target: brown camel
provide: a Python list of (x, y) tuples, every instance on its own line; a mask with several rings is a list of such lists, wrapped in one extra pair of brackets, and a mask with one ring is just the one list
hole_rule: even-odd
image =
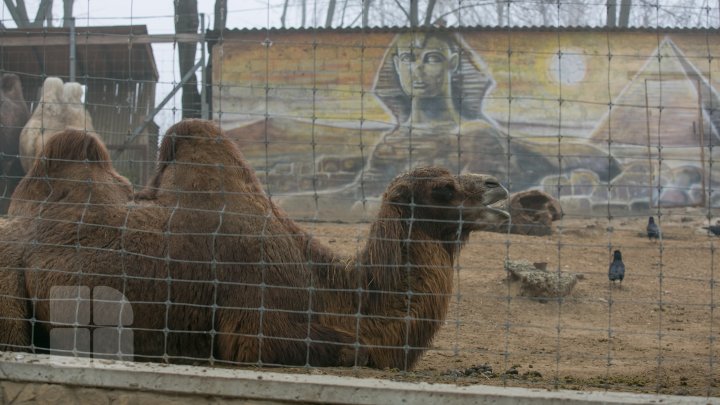
[[(210, 361), (242, 364), (338, 366), (361, 365), (410, 369), (430, 343), (445, 318), (452, 287), (453, 265), (470, 232), (507, 220), (506, 212), (486, 206), (506, 197), (507, 193), (493, 178), (478, 175), (456, 178), (443, 168), (421, 168), (397, 177), (387, 188), (377, 220), (371, 225), (367, 244), (354, 259), (337, 256), (294, 223), (264, 194), (261, 184), (236, 147), (213, 122), (188, 119), (173, 126), (163, 139), (156, 176), (132, 203), (127, 201), (129, 185), (119, 179), (104, 155), (74, 163), (59, 161), (56, 166), (47, 165), (47, 176), (36, 181), (51, 183), (45, 194), (23, 199), (36, 201), (38, 216), (10, 219), (9, 236), (0, 241), (0, 285), (0, 297), (19, 297), (0, 306), (0, 346), (28, 346), (28, 322), (17, 322), (32, 313), (40, 323), (34, 342), (48, 333), (48, 289), (59, 285), (106, 286), (122, 292), (133, 308), (134, 358), (159, 361)], [(68, 130), (48, 141), (48, 161), (55, 145), (68, 137), (81, 137), (87, 149), (105, 150), (98, 138)], [(7, 271), (18, 268), (37, 271)], [(30, 306), (26, 298), (36, 298)]]
[[(36, 160), (28, 173), (16, 188), (9, 210), (10, 218), (0, 224), (0, 333), (0, 348), (17, 349), (30, 347), (31, 325), (28, 319), (35, 315), (40, 325), (47, 326), (49, 309), (47, 301), (31, 307), (29, 298), (47, 299), (49, 289), (53, 286), (71, 285), (86, 275), (72, 274), (85, 266), (85, 260), (92, 270), (99, 265), (92, 258), (92, 245), (101, 245), (120, 232), (104, 225), (111, 223), (121, 227), (123, 218), (103, 217), (103, 213), (87, 207), (105, 207), (132, 200), (132, 188), (130, 183), (113, 169), (108, 152), (102, 143), (94, 136), (73, 130), (47, 144), (41, 156), (45, 158)], [(47, 328), (39, 328), (40, 337), (36, 335), (36, 343), (47, 346)], [(72, 250), (77, 250), (77, 257), (73, 257)], [(22, 269), (36, 269), (27, 272)], [(34, 239), (38, 244), (29, 243)]]

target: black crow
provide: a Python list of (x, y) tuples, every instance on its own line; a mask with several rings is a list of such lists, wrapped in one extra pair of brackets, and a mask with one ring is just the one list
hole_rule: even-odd
[(647, 230), (647, 234), (649, 239), (655, 238), (656, 240), (659, 238), (660, 234), (660, 230), (658, 226), (655, 222), (653, 217), (651, 216), (650, 216), (648, 221)]
[(615, 250), (613, 254), (613, 261), (610, 265), (608, 275), (610, 281), (614, 284), (616, 280), (619, 280), (621, 284), (624, 278), (625, 270), (625, 266), (622, 260), (622, 256), (620, 250)]
[(720, 221), (716, 221), (716, 223), (715, 225), (711, 225), (707, 227), (704, 227), (702, 228), (707, 230), (716, 236), (720, 236)]

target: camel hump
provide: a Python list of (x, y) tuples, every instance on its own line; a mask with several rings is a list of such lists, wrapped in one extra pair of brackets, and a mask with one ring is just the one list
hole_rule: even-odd
[(83, 89), (81, 84), (76, 82), (68, 82), (63, 84), (63, 95), (64, 101), (68, 103), (79, 104), (82, 102)]
[(17, 93), (21, 93), (22, 91), (21, 83), (19, 77), (15, 74), (11, 73), (7, 73), (2, 75), (2, 89), (3, 93), (8, 94)]
[[(87, 163), (90, 162), (96, 163), (103, 168), (110, 168), (111, 164), (109, 153), (100, 139), (94, 134), (74, 129), (67, 129), (52, 136), (46, 142), (41, 155), (45, 159), (37, 159), (32, 170), (35, 172), (39, 170), (43, 172), (47, 171), (48, 173), (70, 163), (81, 162)], [(37, 175), (42, 173), (35, 173)]]
[(59, 101), (62, 99), (64, 91), (64, 87), (63, 83), (61, 79), (56, 77), (49, 77), (44, 80), (42, 91), (42, 97), (43, 101)]
[(160, 147), (158, 158), (158, 162), (170, 162), (176, 160), (176, 151), (185, 144), (196, 144), (204, 141), (211, 140), (220, 141), (226, 139), (220, 127), (212, 121), (200, 119), (185, 119), (171, 126), (166, 132)]

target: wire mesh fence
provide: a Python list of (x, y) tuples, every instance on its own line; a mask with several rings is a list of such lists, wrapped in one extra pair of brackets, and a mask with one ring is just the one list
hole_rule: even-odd
[[(539, 27), (463, 25), (458, 12), (433, 25), (412, 29), (396, 27), (201, 29), (199, 34), (160, 35), (141, 25), (93, 25), (59, 28), (15, 28), (1, 32), (0, 59), (3, 74), (0, 227), (0, 349), (98, 358), (278, 369), (330, 367), (333, 374), (437, 382), (718, 396), (717, 233), (718, 177), (714, 163), (719, 132), (717, 7), (688, 3), (697, 24), (676, 28)], [(200, 41), (193, 71), (177, 72), (180, 46)], [(679, 13), (676, 5), (643, 4), (635, 19), (648, 7), (656, 17)], [(580, 4), (555, 3), (556, 25)], [(198, 81), (196, 100), (184, 104), (191, 77)], [(505, 18), (520, 18), (509, 4)], [(268, 22), (275, 8), (260, 9)]]

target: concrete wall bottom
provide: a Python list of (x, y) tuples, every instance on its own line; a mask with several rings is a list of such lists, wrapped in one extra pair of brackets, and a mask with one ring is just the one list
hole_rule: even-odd
[(407, 383), (376, 379), (366, 379), (321, 375), (289, 374), (232, 369), (127, 362), (5, 352), (0, 352), (0, 398), (6, 403), (148, 404), (222, 403), (260, 405), (311, 403), (350, 404), (441, 404), (445, 405), (464, 404), (527, 405), (557, 404), (720, 404), (720, 398), (710, 398), (604, 392), (553, 391), (487, 386), (458, 386), (445, 384)]

